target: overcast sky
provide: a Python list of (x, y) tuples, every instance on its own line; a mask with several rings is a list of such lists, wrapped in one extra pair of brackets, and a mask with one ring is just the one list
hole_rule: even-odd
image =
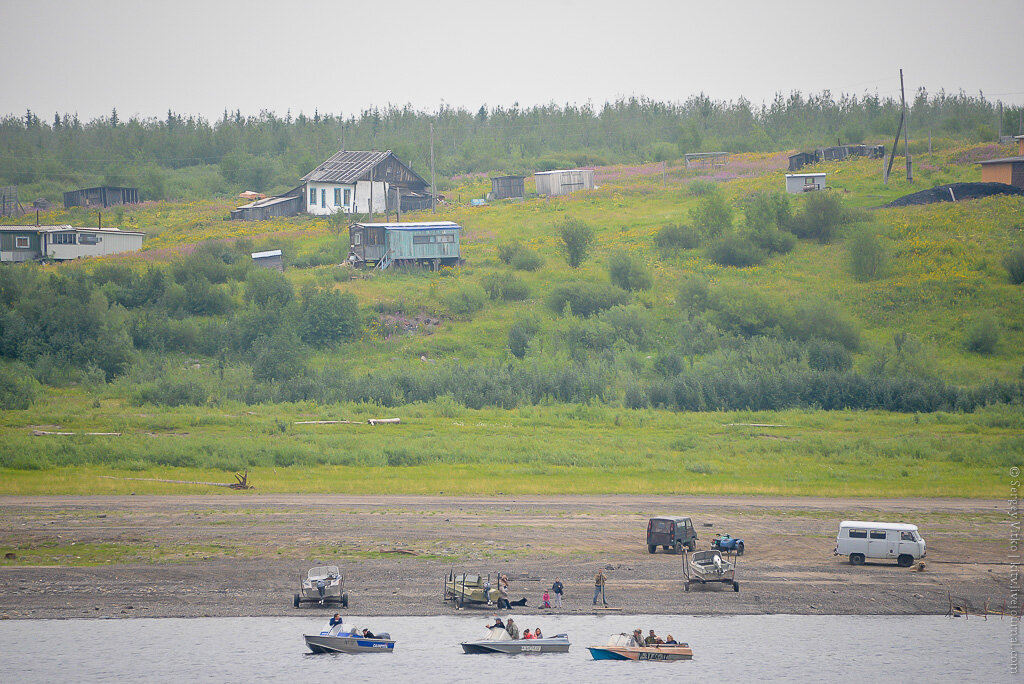
[(347, 1), (181, 0), (172, 2), (120, 1), (0, 0), (1, 114), (23, 114), (28, 107), (46, 121), (57, 111), (89, 119), (117, 108), (120, 118), (164, 116), (168, 110), (218, 119), (225, 108), (253, 115), (261, 110), (355, 114), (367, 107), (408, 104), (433, 112), (442, 104), (467, 107), (603, 102), (633, 95), (679, 102), (701, 91), (716, 99), (749, 98), (756, 106), (790, 90), (899, 96), (898, 68), (904, 67), (908, 96), (918, 89), (977, 92), (1010, 103), (1024, 103), (1024, 0), (851, 0), (662, 2), (586, 0)]

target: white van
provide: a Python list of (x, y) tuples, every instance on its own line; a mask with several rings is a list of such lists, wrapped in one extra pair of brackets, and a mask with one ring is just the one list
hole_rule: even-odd
[(895, 559), (900, 567), (910, 567), (916, 559), (926, 557), (926, 546), (915, 525), (898, 523), (851, 521), (842, 521), (836, 541), (835, 555), (847, 555), (852, 565), (863, 565), (866, 559)]

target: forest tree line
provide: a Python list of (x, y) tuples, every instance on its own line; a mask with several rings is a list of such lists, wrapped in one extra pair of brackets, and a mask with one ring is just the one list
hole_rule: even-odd
[[(436, 172), (441, 179), (468, 173), (522, 173), (564, 167), (673, 160), (685, 153), (707, 151), (754, 152), (865, 142), (885, 143), (894, 135), (899, 116), (899, 101), (874, 94), (835, 96), (827, 90), (819, 94), (778, 94), (771, 103), (757, 107), (745, 99), (718, 102), (702, 94), (674, 104), (635, 97), (600, 105), (549, 104), (524, 108), (481, 107), (476, 111), (445, 106), (432, 113), (408, 105), (373, 108), (351, 115), (259, 112), (256, 116), (227, 111), (216, 121), (169, 111), (164, 118), (121, 118), (114, 108), (109, 115), (82, 122), (77, 114), (55, 112), (52, 116), (30, 111), (0, 119), (0, 185), (23, 186), (23, 199), (44, 196), (56, 201), (63, 190), (99, 184), (140, 186), (144, 199), (190, 200), (237, 192), (240, 188), (274, 192), (294, 187), (302, 176), (339, 149), (391, 149), (423, 176), (429, 176), (431, 124), (434, 129)], [(997, 132), (1018, 133), (1023, 108), (1004, 106), (981, 95), (929, 93), (921, 89), (910, 104), (910, 136), (978, 142), (996, 139)]]

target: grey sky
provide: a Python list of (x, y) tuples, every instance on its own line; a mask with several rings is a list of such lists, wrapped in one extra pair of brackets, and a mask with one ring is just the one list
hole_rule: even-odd
[(783, 2), (728, 0), (723, 2), (489, 1), (292, 2), (192, 0), (156, 3), (120, 1), (0, 0), (1, 113), (21, 114), (29, 107), (45, 120), (55, 112), (77, 112), (85, 120), (117, 109), (120, 117), (165, 115), (168, 109), (218, 118), (225, 108), (253, 115), (262, 109), (357, 114), (363, 108), (393, 104), (433, 110), (442, 103), (466, 107), (603, 102), (633, 95), (676, 102), (702, 91), (719, 100), (745, 96), (757, 105), (789, 91), (898, 94), (898, 68), (904, 67), (909, 95), (917, 88), (963, 90), (1014, 103), (1024, 103), (1024, 0), (872, 0)]

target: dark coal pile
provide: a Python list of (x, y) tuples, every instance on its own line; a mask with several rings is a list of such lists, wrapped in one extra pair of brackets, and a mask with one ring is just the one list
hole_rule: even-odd
[(884, 205), (883, 208), (930, 204), (931, 203), (957, 201), (975, 199), (1001, 194), (1012, 195), (1024, 195), (1024, 189), (1003, 183), (991, 182), (977, 182), (975, 183), (956, 183), (943, 185), (901, 197), (888, 204)]

